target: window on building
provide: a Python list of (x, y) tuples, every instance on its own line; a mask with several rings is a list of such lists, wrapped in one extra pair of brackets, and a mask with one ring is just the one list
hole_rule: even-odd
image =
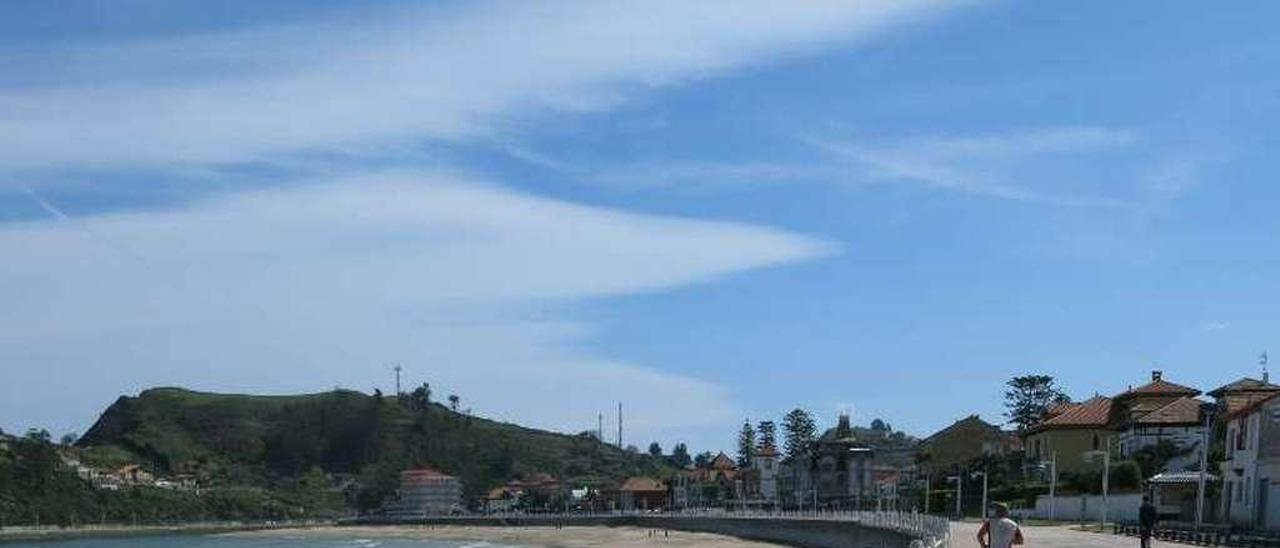
[(1246, 450), (1246, 442), (1248, 430), (1248, 425), (1247, 421), (1241, 421), (1240, 428), (1237, 432), (1235, 442), (1236, 450)]
[(1100, 446), (1101, 446), (1100, 442), (1100, 438), (1098, 434), (1094, 434), (1092, 440), (1092, 449), (1095, 451), (1099, 450)]

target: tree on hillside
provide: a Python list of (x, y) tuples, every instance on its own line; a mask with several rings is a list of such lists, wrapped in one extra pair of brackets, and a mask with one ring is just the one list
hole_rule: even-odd
[(648, 449), (648, 453), (655, 458), (659, 458), (663, 456), (662, 448), (658, 442), (654, 441), (649, 445)]
[(79, 436), (76, 433), (72, 432), (63, 435), (60, 439), (60, 445), (67, 447), (74, 445)]
[(772, 421), (760, 421), (757, 426), (758, 448), (762, 449), (767, 447), (777, 449), (776, 438), (776, 424)]
[(686, 444), (682, 442), (676, 444), (673, 449), (670, 458), (670, 463), (674, 466), (680, 468), (687, 467), (692, 461), (686, 445)]
[(454, 394), (450, 394), (448, 398), (450, 409), (457, 414), (460, 401), (460, 397)]
[(410, 408), (416, 411), (421, 411), (427, 409), (430, 403), (431, 393), (431, 389), (429, 383), (423, 383), (422, 385), (414, 389), (410, 396)]
[(886, 422), (879, 418), (875, 418), (870, 425), (871, 430), (887, 434), (893, 430)]
[(738, 440), (738, 455), (737, 462), (740, 467), (745, 467), (750, 465), (756, 449), (756, 432), (749, 421), (744, 421)]
[(814, 440), (816, 433), (816, 425), (812, 416), (801, 408), (795, 408), (783, 418), (783, 427), (785, 438), (785, 453), (787, 460), (795, 459), (803, 455), (810, 443)]
[(1047, 412), (1048, 407), (1054, 404), (1071, 402), (1070, 398), (1056, 386), (1054, 377), (1047, 375), (1026, 375), (1014, 377), (1007, 384), (1008, 388), (1005, 393), (1006, 416), (1023, 431), (1041, 420)]
[(697, 468), (704, 469), (709, 467), (712, 460), (714, 459), (714, 455), (709, 451), (705, 451), (698, 454), (694, 459), (694, 464)]

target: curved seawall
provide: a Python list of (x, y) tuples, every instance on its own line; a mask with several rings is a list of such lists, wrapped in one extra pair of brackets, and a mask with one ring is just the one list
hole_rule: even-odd
[(363, 524), (409, 524), (528, 527), (553, 526), (602, 526), (609, 527), (628, 526), (646, 528), (711, 533), (805, 548), (906, 548), (923, 545), (911, 534), (890, 528), (883, 528), (848, 520), (813, 518), (685, 516), (673, 515), (602, 515), (580, 516), (518, 515), (500, 516), (454, 517), (430, 517), (421, 519), (385, 521), (374, 519), (357, 520)]

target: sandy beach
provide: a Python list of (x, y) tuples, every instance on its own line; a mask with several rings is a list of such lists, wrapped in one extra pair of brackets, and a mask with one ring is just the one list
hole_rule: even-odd
[(410, 526), (350, 526), (343, 527), (289, 528), (229, 533), (225, 535), (241, 537), (275, 537), (346, 538), (354, 536), (362, 538), (397, 538), (486, 541), (505, 544), (562, 548), (608, 547), (629, 548), (666, 547), (740, 548), (772, 548), (780, 545), (739, 539), (731, 537), (704, 533), (670, 531), (666, 537), (661, 530), (654, 531), (652, 537), (648, 529), (632, 527), (565, 527), (559, 529), (552, 527)]

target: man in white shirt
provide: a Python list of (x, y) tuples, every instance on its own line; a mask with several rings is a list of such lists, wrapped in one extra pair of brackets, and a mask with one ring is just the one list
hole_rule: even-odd
[(1015, 545), (1023, 545), (1024, 541), (1021, 530), (1015, 522), (1008, 518), (1009, 512), (1008, 506), (1002, 503), (994, 503), (989, 507), (994, 517), (984, 522), (977, 534), (977, 540), (982, 548), (1010, 548)]

